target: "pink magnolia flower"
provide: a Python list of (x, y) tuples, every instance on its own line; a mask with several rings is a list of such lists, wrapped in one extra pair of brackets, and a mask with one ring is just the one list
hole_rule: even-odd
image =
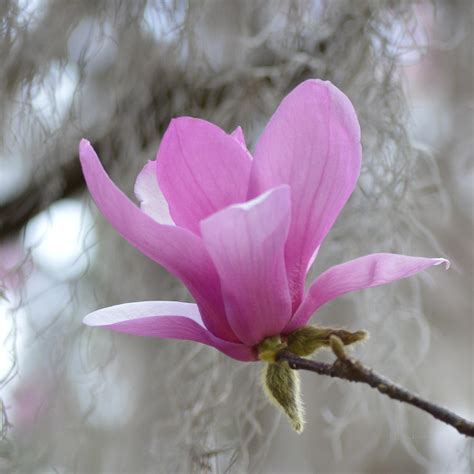
[(114, 184), (104, 170), (93, 148), (87, 140), (80, 141), (80, 156), (84, 174), (90, 193), (104, 216), (128, 242), (176, 276), (186, 285), (197, 303), (158, 301), (137, 302), (101, 309), (86, 315), (85, 324), (137, 335), (191, 340), (212, 346), (234, 359), (249, 361), (257, 359), (255, 346), (267, 337), (287, 334), (305, 325), (318, 308), (341, 295), (355, 290), (377, 286), (410, 276), (434, 265), (448, 262), (441, 258), (424, 258), (382, 253), (369, 255), (332, 267), (320, 275), (305, 292), (305, 278), (321, 244), (353, 190), (359, 175), (361, 160), (360, 129), (352, 104), (344, 94), (329, 82), (308, 79), (297, 87), (282, 101), (258, 141), (253, 157), (247, 150), (241, 128), (229, 135), (213, 124), (196, 118), (184, 117), (172, 120), (162, 140), (156, 160), (147, 163), (136, 179), (135, 192), (141, 207), (131, 202)]

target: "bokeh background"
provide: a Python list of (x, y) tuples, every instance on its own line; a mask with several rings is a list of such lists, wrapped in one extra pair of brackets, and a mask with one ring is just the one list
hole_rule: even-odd
[(312, 276), (334, 264), (377, 251), (450, 258), (453, 267), (446, 272), (439, 267), (409, 280), (347, 296), (322, 308), (312, 321), (371, 331), (371, 340), (354, 351), (367, 365), (467, 417), (474, 418), (473, 345), (474, 194), (473, 147), (474, 126), (473, 1), (307, 0), (2, 0), (0, 7), (0, 359), (1, 416), (0, 471), (22, 473), (189, 473), (193, 472), (332, 473), (468, 473), (473, 469), (474, 445), (452, 429), (411, 408), (407, 408), (365, 388), (304, 373), (303, 390), (308, 420), (305, 432), (297, 436), (261, 396), (258, 364), (241, 364), (225, 358), (212, 349), (190, 343), (146, 339), (84, 328), (80, 321), (87, 312), (100, 306), (138, 300), (190, 298), (178, 282), (123, 241), (97, 212), (84, 187), (76, 153), (81, 136), (91, 139), (112, 177), (130, 197), (136, 175), (146, 161), (154, 157), (162, 134), (173, 116), (189, 115), (207, 118), (229, 131), (241, 124), (251, 146), (283, 95), (310, 76), (331, 80), (352, 99), (361, 123), (364, 153), (363, 169), (358, 187), (322, 247)]

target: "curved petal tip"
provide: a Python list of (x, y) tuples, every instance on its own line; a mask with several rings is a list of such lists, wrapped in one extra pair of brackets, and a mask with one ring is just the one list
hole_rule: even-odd
[(90, 326), (99, 326), (104, 325), (103, 321), (101, 322), (99, 318), (96, 317), (96, 312), (94, 312), (86, 315), (83, 319), (83, 324)]
[(83, 138), (80, 140), (79, 149), (80, 153), (82, 153), (86, 150), (84, 149), (91, 147), (91, 145), (90, 141), (85, 138)]
[(449, 260), (442, 258), (437, 258), (436, 261), (435, 266), (443, 264), (445, 265), (445, 270), (447, 270), (450, 268), (451, 264)]

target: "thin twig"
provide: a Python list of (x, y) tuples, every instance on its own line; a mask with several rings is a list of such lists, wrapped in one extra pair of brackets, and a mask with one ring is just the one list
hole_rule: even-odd
[(280, 351), (277, 357), (278, 361), (286, 360), (291, 368), (295, 370), (305, 370), (328, 376), (355, 382), (365, 383), (376, 389), (381, 393), (391, 398), (416, 407), (428, 413), (437, 419), (453, 427), (460, 433), (470, 437), (474, 437), (474, 423), (467, 420), (445, 408), (423, 399), (419, 396), (405, 389), (386, 378), (376, 373), (372, 370), (364, 365), (359, 361), (347, 355), (341, 341), (340, 346), (337, 341), (333, 341), (332, 348), (337, 358), (335, 362), (331, 364), (301, 358), (286, 350)]

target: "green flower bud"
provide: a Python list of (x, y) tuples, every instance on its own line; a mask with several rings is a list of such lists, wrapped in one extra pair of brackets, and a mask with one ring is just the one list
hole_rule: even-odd
[(345, 346), (351, 344), (367, 339), (368, 335), (367, 331), (360, 331), (352, 332), (341, 329), (327, 328), (310, 326), (306, 326), (293, 331), (287, 338), (287, 349), (291, 352), (301, 357), (309, 356), (321, 348), (330, 346), (330, 340), (331, 336), (335, 336), (339, 338)]
[(347, 354), (346, 354), (343, 341), (337, 336), (335, 335), (331, 335), (330, 338), (330, 344), (331, 348), (338, 359), (345, 359), (347, 358)]
[(300, 380), (298, 372), (291, 369), (286, 361), (278, 363), (271, 363), (267, 364), (263, 371), (263, 383), (264, 391), (271, 403), (284, 412), (288, 418), (292, 426), (297, 433), (302, 433), (304, 425), (304, 412), (301, 400), (300, 391)]

